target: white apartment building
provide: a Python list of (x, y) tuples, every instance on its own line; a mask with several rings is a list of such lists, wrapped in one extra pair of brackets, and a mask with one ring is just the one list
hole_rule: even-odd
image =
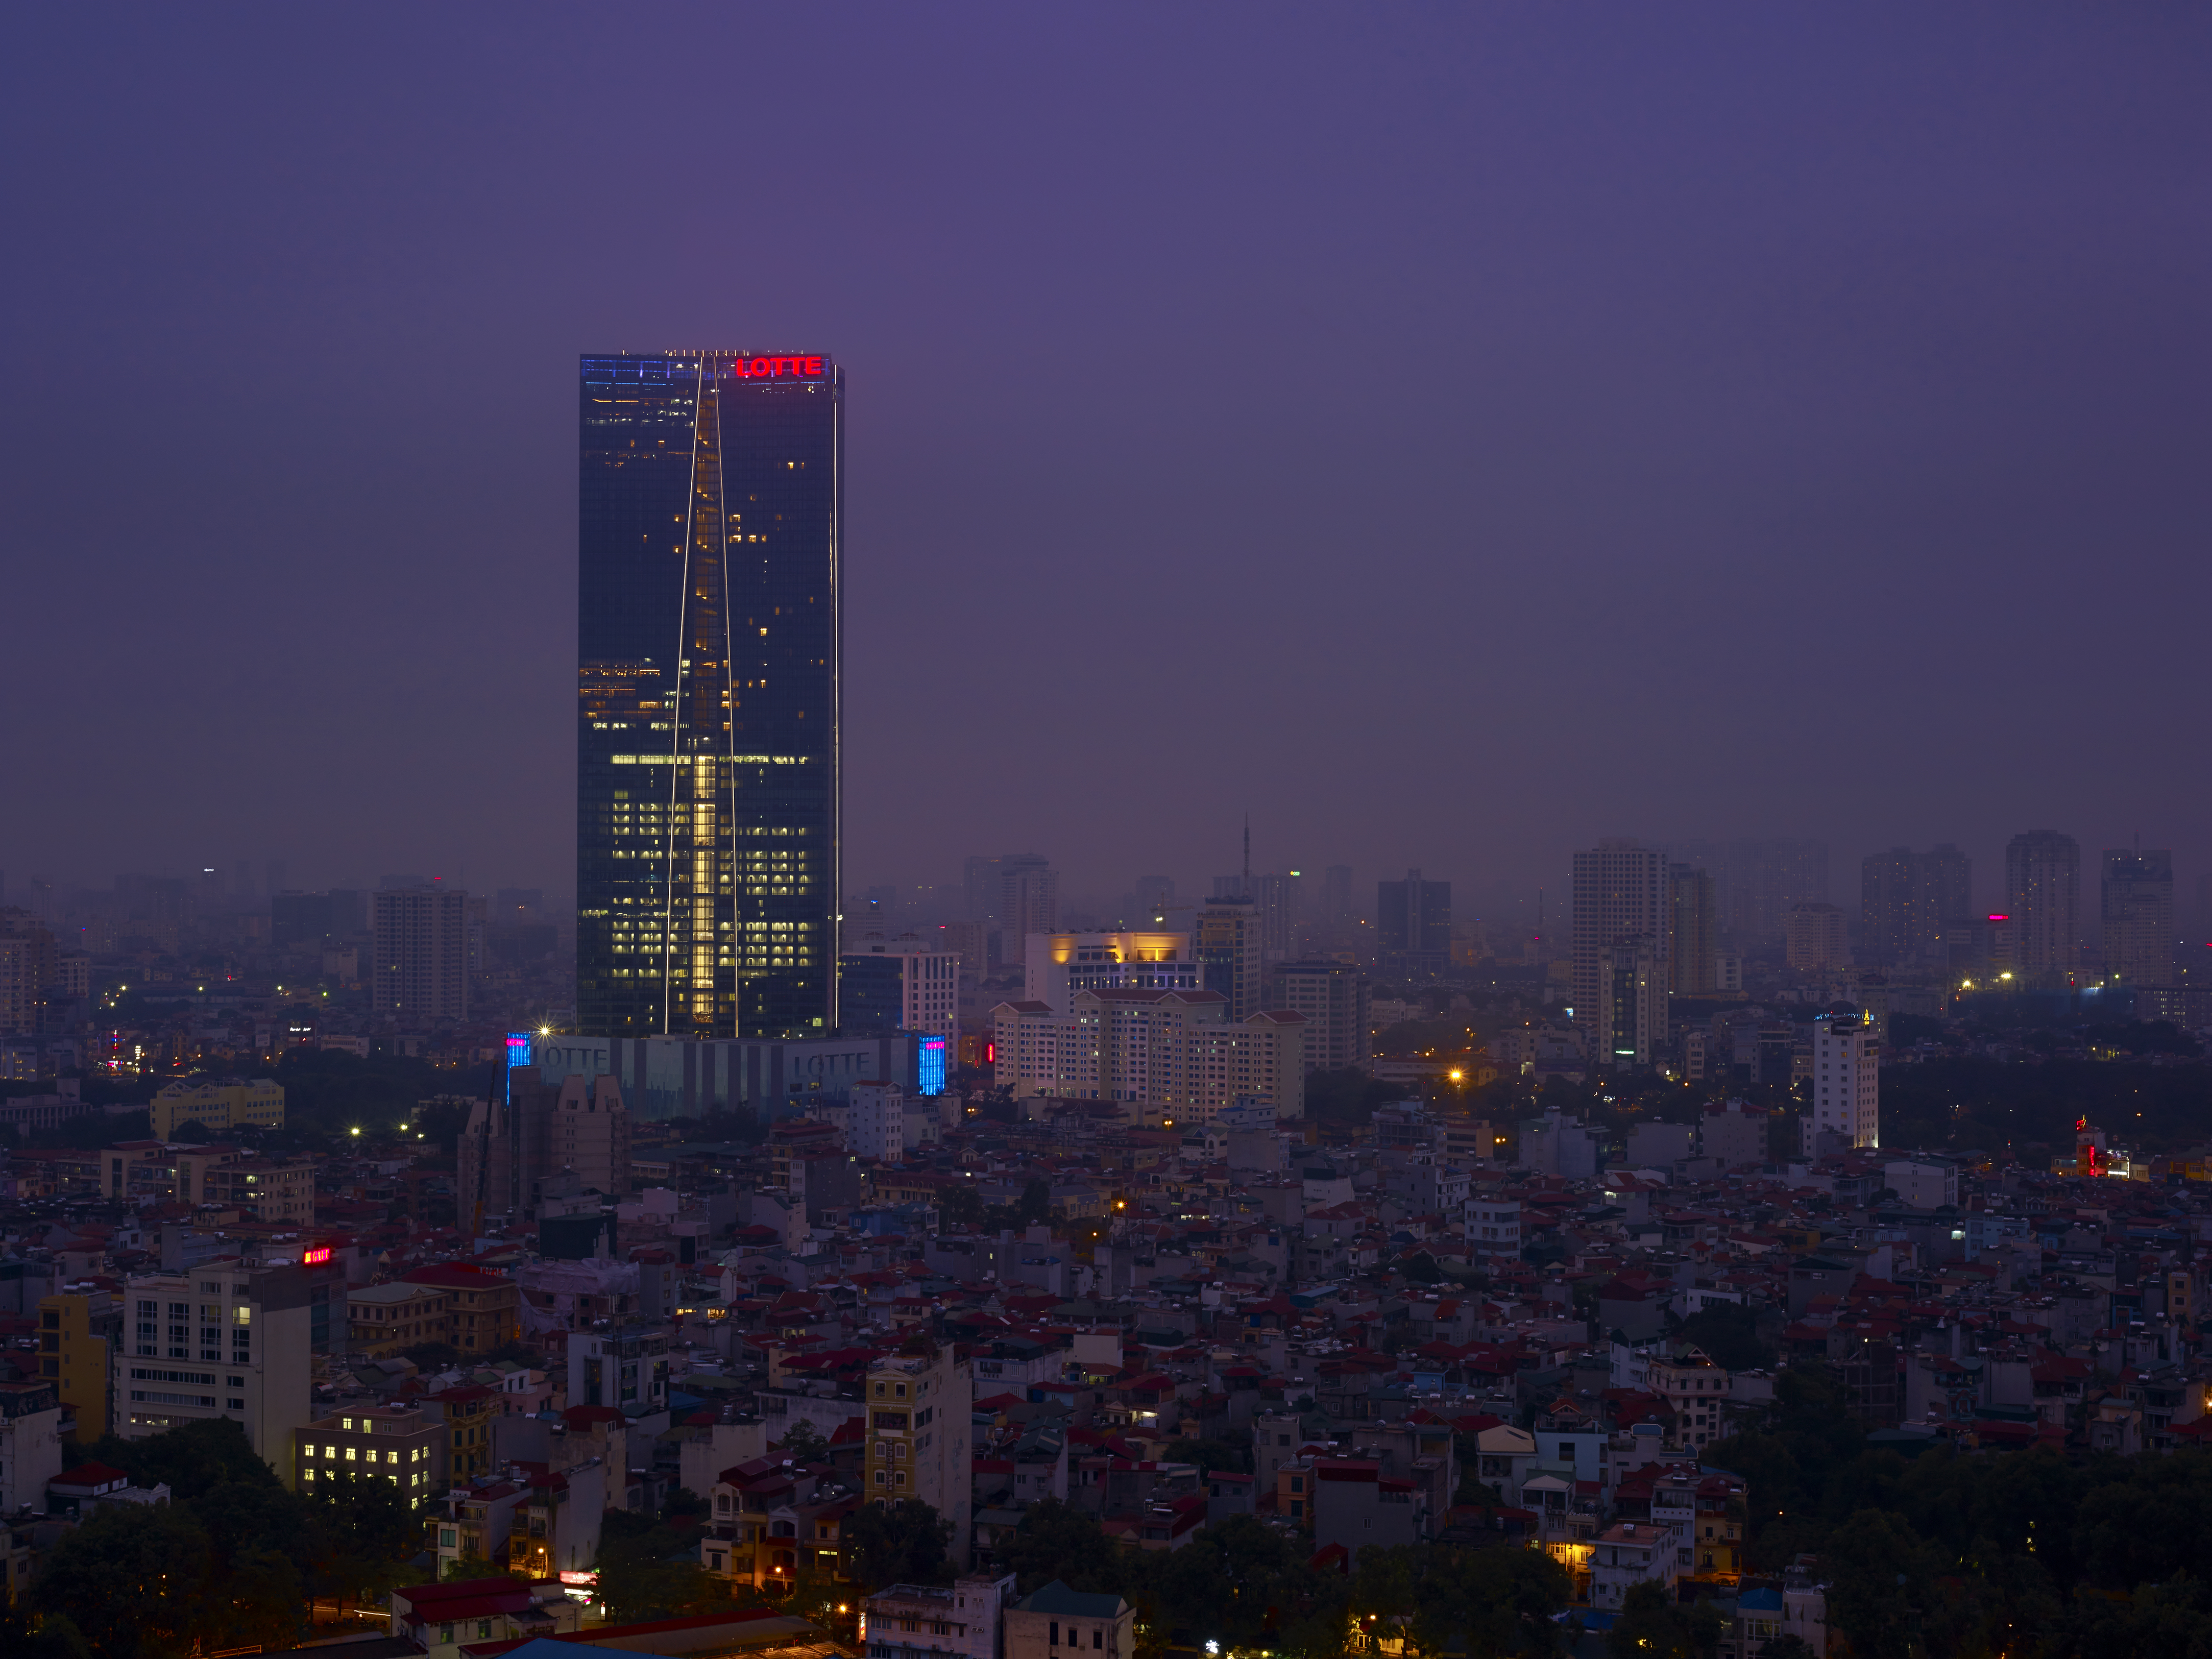
[(873, 1362), (867, 1374), (867, 1444), (862, 1479), (864, 1494), (872, 1499), (920, 1498), (954, 1524), (950, 1558), (956, 1562), (969, 1559), (972, 1480), (971, 1416), (975, 1397), (971, 1368), (954, 1350), (917, 1337), (902, 1352)]
[(1879, 1042), (1871, 1022), (1856, 1016), (1824, 1016), (1815, 1019), (1808, 1112), (1803, 1118), (1806, 1156), (1816, 1154), (1821, 1133), (1837, 1133), (1851, 1147), (1879, 1147)]
[(1676, 1528), (1644, 1521), (1618, 1523), (1598, 1535), (1590, 1557), (1592, 1607), (1605, 1612), (1617, 1612), (1623, 1607), (1627, 1589), (1644, 1580), (1670, 1583), (1674, 1575), (1675, 1554), (1680, 1540)]
[(1943, 1161), (1911, 1159), (1887, 1163), (1884, 1166), (1884, 1184), (1897, 1192), (1900, 1203), (1917, 1210), (1932, 1210), (1946, 1206), (1956, 1206), (1959, 1198), (1959, 1178), (1956, 1166)]
[(1139, 1117), (1206, 1123), (1244, 1097), (1270, 1105), (1279, 1121), (1303, 1116), (1304, 1017), (1285, 1010), (1256, 1013), (1240, 1024), (1226, 1020), (1228, 1000), (1218, 992), (1128, 988), (1075, 992), (1070, 1012), (1060, 1014), (1041, 999), (1005, 1003), (994, 1011), (995, 1080), (1020, 1097), (1043, 1096), (1115, 1102)]
[(896, 1163), (902, 1158), (906, 1142), (908, 1097), (895, 1083), (872, 1081), (853, 1084), (848, 1099), (810, 1102), (805, 1115), (810, 1120), (828, 1123), (837, 1128), (845, 1152), (880, 1162)]
[(144, 1438), (191, 1422), (222, 1418), (239, 1423), (252, 1448), (289, 1488), (295, 1485), (295, 1431), (311, 1422), (312, 1354), (319, 1346), (327, 1350), (346, 1317), (343, 1269), (287, 1267), (253, 1269), (234, 1256), (207, 1261), (186, 1271), (136, 1276), (126, 1283), (125, 1358), (118, 1364), (116, 1432), (125, 1440)]

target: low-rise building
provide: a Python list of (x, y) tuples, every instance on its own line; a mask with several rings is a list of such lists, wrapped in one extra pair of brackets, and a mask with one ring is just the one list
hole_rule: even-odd
[(1620, 1522), (1598, 1534), (1590, 1560), (1592, 1607), (1599, 1611), (1617, 1612), (1622, 1607), (1628, 1588), (1645, 1581), (1669, 1582), (1673, 1578), (1677, 1538), (1674, 1529), (1646, 1521)]
[(177, 1140), (179, 1129), (194, 1122), (212, 1132), (246, 1127), (283, 1128), (285, 1119), (285, 1091), (273, 1079), (228, 1078), (203, 1082), (178, 1081), (158, 1091), (149, 1106), (150, 1133), (160, 1140)]
[(356, 1288), (349, 1295), (349, 1329), (351, 1351), (360, 1357), (374, 1359), (392, 1357), (405, 1347), (428, 1342), (450, 1342), (452, 1339), (450, 1316), (453, 1293), (442, 1286), (398, 1281)]
[(403, 1275), (403, 1282), (447, 1292), (446, 1339), (465, 1356), (480, 1355), (520, 1339), (520, 1288), (511, 1277), (493, 1269), (460, 1263), (444, 1263), (416, 1268)]
[(411, 1506), (418, 1506), (450, 1483), (441, 1424), (416, 1406), (378, 1406), (347, 1409), (303, 1425), (294, 1431), (295, 1477), (301, 1489), (313, 1493), (318, 1484), (345, 1476), (384, 1480), (395, 1486)]
[(1117, 1595), (1077, 1592), (1056, 1578), (1030, 1595), (1007, 1607), (1004, 1614), (1004, 1659), (1071, 1659), (1077, 1650), (1116, 1659), (1133, 1654), (1133, 1607)]
[(428, 1418), (441, 1425), (447, 1464), (453, 1483), (467, 1482), (489, 1472), (493, 1461), (493, 1420), (504, 1414), (506, 1400), (500, 1391), (478, 1384), (463, 1384), (424, 1396), (421, 1405)]
[(0, 1382), (0, 1512), (13, 1514), (30, 1505), (45, 1505), (47, 1483), (62, 1471), (59, 1426), (63, 1413), (54, 1385), (44, 1379), (21, 1382)]
[(461, 1647), (486, 1642), (520, 1640), (577, 1630), (582, 1608), (562, 1595), (556, 1583), (548, 1594), (511, 1577), (401, 1586), (391, 1592), (391, 1636), (410, 1641), (428, 1659), (458, 1659)]
[(961, 1656), (963, 1659), (1000, 1659), (1001, 1610), (1013, 1600), (1015, 1581), (1012, 1576), (973, 1575), (961, 1577), (951, 1587), (897, 1583), (865, 1599), (859, 1633), (867, 1659), (930, 1659), (931, 1656)]

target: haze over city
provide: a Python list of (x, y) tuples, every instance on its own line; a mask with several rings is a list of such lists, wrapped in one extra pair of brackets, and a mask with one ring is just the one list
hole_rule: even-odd
[[(280, 856), (311, 887), (421, 869), (481, 887), (573, 885), (568, 702), (576, 544), (562, 365), (579, 350), (822, 342), (850, 377), (846, 701), (848, 884), (956, 882), (963, 855), (1036, 846), (1101, 902), (1152, 870), (1192, 884), (1231, 867), (1247, 811), (1261, 867), (1424, 868), (1477, 890), (1562, 884), (1569, 849), (1599, 837), (1820, 836), (1839, 867), (1892, 842), (1956, 840), (1987, 870), (2018, 830), (2173, 848), (2186, 884), (2212, 847), (2201, 716), (2207, 247), (2194, 92), (2205, 20), (2182, 13), (1156, 10), (830, 16), (681, 12), (579, 17), (548, 32), (514, 10), (368, 12), (44, 12), (19, 20), (11, 215), (37, 256), (12, 270), (9, 496), (20, 696), (0, 840), (7, 875), (104, 885), (116, 872)], [(744, 95), (678, 90), (692, 58), (728, 65)]]

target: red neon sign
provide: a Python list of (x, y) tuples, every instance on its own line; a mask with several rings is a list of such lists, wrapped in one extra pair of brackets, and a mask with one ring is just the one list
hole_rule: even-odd
[(304, 1252), (301, 1259), (304, 1265), (318, 1265), (326, 1263), (331, 1260), (333, 1253), (331, 1247), (323, 1246), (311, 1249)]
[(799, 378), (822, 378), (825, 373), (825, 360), (823, 356), (765, 356), (749, 358), (737, 357), (731, 361), (729, 371), (734, 378), (775, 378), (788, 375)]
[(1992, 913), (1987, 915), (1987, 921), (1991, 923), (1997, 923), (2008, 921), (2009, 918), (2008, 915)]

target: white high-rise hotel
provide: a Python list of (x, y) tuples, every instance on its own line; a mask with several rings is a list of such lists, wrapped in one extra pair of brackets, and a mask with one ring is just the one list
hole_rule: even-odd
[(1809, 1083), (1808, 1109), (1802, 1120), (1803, 1150), (1808, 1156), (1818, 1152), (1822, 1133), (1838, 1134), (1850, 1147), (1879, 1147), (1879, 1040), (1872, 1022), (1856, 1016), (1822, 1016), (1814, 1022), (1813, 1074)]

